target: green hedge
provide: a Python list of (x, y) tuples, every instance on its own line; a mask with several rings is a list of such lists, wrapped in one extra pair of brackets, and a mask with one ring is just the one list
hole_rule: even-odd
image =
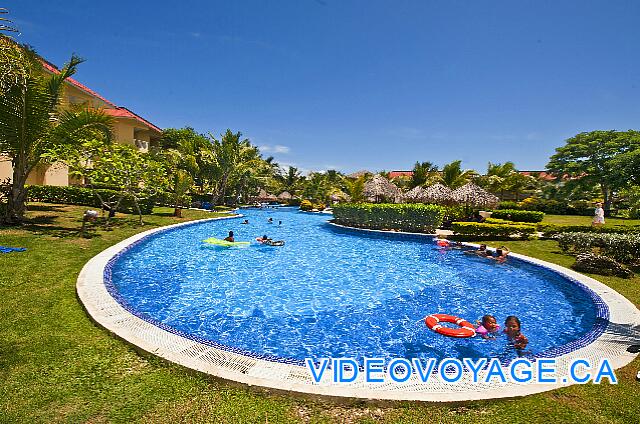
[(517, 222), (527, 222), (534, 223), (541, 222), (544, 217), (544, 213), (536, 211), (530, 211), (510, 209), (505, 209), (501, 210), (494, 210), (491, 216), (492, 218), (505, 219)]
[[(31, 202), (59, 203), (63, 204), (84, 205), (99, 208), (102, 206), (99, 199), (92, 189), (74, 186), (48, 186), (32, 185), (27, 187), (28, 193), (27, 200)], [(122, 201), (120, 205), (119, 211), (130, 213), (138, 213), (136, 212), (132, 196), (126, 196)], [(140, 209), (143, 214), (151, 214), (155, 202), (155, 198), (148, 198), (138, 201)], [(105, 201), (116, 198), (120, 195), (118, 191), (103, 189), (96, 189)]]
[(445, 209), (437, 205), (413, 204), (380, 204), (363, 203), (359, 204), (338, 204), (333, 206), (334, 221), (338, 224), (362, 228), (377, 229), (398, 230), (416, 232), (426, 232), (431, 233), (442, 224)]
[(640, 233), (640, 225), (630, 226), (626, 226), (622, 225), (618, 226), (613, 226), (601, 227), (582, 225), (564, 225), (540, 223), (537, 226), (538, 231), (542, 232), (542, 236), (545, 238), (553, 238), (559, 234), (580, 232), (585, 233), (612, 234), (625, 234)]
[(487, 223), (465, 222), (454, 222), (452, 225), (452, 229), (457, 235), (478, 237), (505, 238), (518, 237), (528, 239), (535, 235), (537, 231), (535, 225), (529, 224), (517, 224)]
[(640, 234), (606, 234), (584, 233), (564, 233), (557, 237), (560, 247), (564, 252), (577, 254), (587, 252), (595, 252), (613, 259), (621, 263), (630, 264), (634, 264), (640, 262)]

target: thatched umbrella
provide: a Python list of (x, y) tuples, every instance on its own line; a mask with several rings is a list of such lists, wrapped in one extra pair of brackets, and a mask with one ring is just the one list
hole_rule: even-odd
[(423, 203), (427, 201), (425, 189), (420, 186), (417, 186), (405, 193), (403, 197), (403, 200), (408, 203)]
[(363, 191), (363, 194), (367, 201), (374, 202), (378, 202), (384, 199), (387, 199), (396, 202), (400, 200), (402, 196), (400, 189), (384, 177), (378, 174), (375, 174), (372, 179), (365, 183)]
[(275, 195), (267, 193), (265, 189), (261, 189), (258, 194), (255, 198), (255, 200), (259, 201), (263, 201), (267, 202), (271, 201), (275, 201), (278, 199)]
[(451, 189), (444, 185), (440, 183), (435, 183), (425, 189), (425, 203), (450, 204), (454, 202), (453, 193)]
[(344, 201), (348, 202), (351, 201), (351, 196), (341, 190), (339, 190), (334, 192), (329, 196), (332, 201)]
[(475, 184), (471, 183), (468, 183), (463, 186), (453, 191), (453, 199), (458, 202), (467, 205), (472, 205), (478, 207), (486, 207), (493, 208), (499, 204), (499, 197), (489, 193)]
[(288, 201), (292, 199), (293, 197), (289, 192), (285, 191), (284, 191), (277, 196), (277, 200), (284, 201)]

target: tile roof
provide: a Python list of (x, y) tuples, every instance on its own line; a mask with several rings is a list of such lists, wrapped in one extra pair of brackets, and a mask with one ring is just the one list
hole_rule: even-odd
[[(154, 125), (145, 119), (124, 107), (120, 107), (111, 102), (99, 94), (72, 78), (67, 78), (65, 81), (96, 98), (100, 99), (108, 105), (115, 109), (104, 108), (103, 111), (106, 115), (117, 117), (122, 117), (135, 119), (151, 129), (161, 133), (162, 129)], [(45, 60), (42, 60), (43, 67), (50, 72), (57, 74), (60, 72), (58, 68)]]

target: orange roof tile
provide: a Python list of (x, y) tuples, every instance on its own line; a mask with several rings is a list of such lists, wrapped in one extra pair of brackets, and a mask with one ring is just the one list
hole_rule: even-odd
[[(67, 78), (65, 81), (87, 93), (101, 100), (115, 109), (110, 109), (106, 108), (102, 111), (109, 116), (130, 118), (135, 119), (161, 134), (162, 130), (145, 119), (124, 107), (120, 107), (109, 101), (96, 92), (90, 89), (73, 78)], [(53, 73), (59, 74), (59, 69), (47, 61), (43, 60), (42, 63), (45, 69)]]

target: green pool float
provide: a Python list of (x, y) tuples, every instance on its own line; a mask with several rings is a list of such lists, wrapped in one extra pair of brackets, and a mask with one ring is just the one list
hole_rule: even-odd
[(203, 240), (206, 243), (213, 245), (225, 247), (241, 246), (245, 246), (250, 244), (250, 242), (230, 242), (225, 240), (214, 238), (210, 238)]

